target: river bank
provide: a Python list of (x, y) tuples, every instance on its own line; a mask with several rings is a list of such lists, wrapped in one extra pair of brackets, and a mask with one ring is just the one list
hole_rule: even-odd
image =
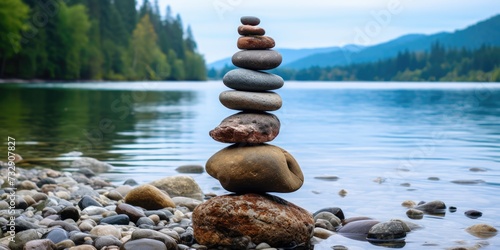
[[(0, 240), (0, 249), (102, 249), (140, 249), (178, 249), (209, 249), (196, 243), (191, 216), (194, 209), (200, 204), (216, 195), (210, 192), (203, 192), (195, 181), (190, 176), (182, 175), (161, 178), (148, 184), (139, 185), (132, 179), (126, 181), (122, 184), (115, 185), (100, 177), (99, 173), (107, 171), (110, 165), (91, 158), (82, 157), (72, 163), (73, 168), (78, 168), (75, 172), (56, 171), (48, 168), (36, 167), (30, 169), (16, 168), (8, 168), (8, 164), (2, 163), (2, 185), (0, 205), (0, 224), (3, 236)], [(316, 249), (352, 249), (347, 245), (322, 245), (323, 240), (333, 237), (345, 237), (357, 241), (369, 241), (374, 249), (379, 246), (404, 247), (406, 235), (416, 230), (427, 230), (417, 223), (424, 215), (439, 216), (457, 209), (452, 206), (447, 207), (442, 201), (436, 201), (418, 204), (412, 201), (403, 201), (402, 206), (408, 207), (408, 218), (380, 221), (367, 215), (346, 218), (341, 208), (333, 207), (325, 208), (314, 212), (315, 224), (314, 234), (311, 239), (312, 246)], [(469, 246), (465, 241), (459, 246), (448, 246), (448, 249), (477, 249), (489, 246), (488, 239), (496, 235), (496, 228), (481, 222), (463, 230), (482, 240)], [(244, 249), (273, 249), (280, 246), (270, 246), (261, 242), (254, 243), (250, 241), (230, 247)], [(189, 173), (203, 171), (202, 166), (186, 166), (181, 172)], [(482, 215), (480, 211), (468, 211), (464, 215), (477, 218)], [(148, 193), (145, 188), (159, 191), (148, 198), (142, 197)], [(289, 248), (300, 249), (300, 246), (289, 246)], [(16, 181), (12, 187), (9, 181)]]

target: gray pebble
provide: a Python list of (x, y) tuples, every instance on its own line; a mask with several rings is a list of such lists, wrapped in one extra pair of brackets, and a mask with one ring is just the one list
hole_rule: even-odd
[(239, 91), (232, 90), (228, 91), (225, 91), (220, 94), (219, 97), (220, 102), (227, 108), (235, 110), (242, 110), (247, 111), (251, 110), (256, 111), (274, 111), (280, 109), (282, 105), (282, 100), (280, 96), (276, 93), (272, 92), (257, 92)]
[(94, 241), (94, 245), (97, 249), (101, 249), (104, 247), (113, 245), (116, 246), (120, 247), (122, 244), (123, 243), (119, 239), (115, 237), (110, 235), (111, 236), (103, 236), (97, 237)]
[(246, 69), (235, 69), (226, 73), (223, 78), (223, 83), (228, 87), (236, 90), (245, 91), (262, 91), (275, 90), (281, 88), (284, 84), (283, 78), (277, 75), (269, 73)]
[(403, 226), (401, 222), (397, 221), (391, 221), (379, 223), (373, 226), (369, 231), (366, 238), (370, 241), (370, 240), (379, 242), (382, 241), (395, 241), (403, 239), (406, 237), (406, 231)]
[(280, 53), (274, 50), (269, 49), (267, 50), (246, 50), (240, 51), (236, 53), (232, 56), (232, 62), (235, 66), (247, 69), (254, 70), (266, 70), (273, 69), (279, 66), (282, 61), (282, 57)]
[(153, 220), (152, 220), (148, 217), (142, 217), (140, 218), (139, 218), (136, 224), (139, 226), (143, 225), (147, 225), (154, 226), (156, 225)]
[(260, 24), (260, 19), (258, 17), (252, 16), (242, 16), (240, 19), (241, 23), (244, 25), (250, 25), (255, 26)]

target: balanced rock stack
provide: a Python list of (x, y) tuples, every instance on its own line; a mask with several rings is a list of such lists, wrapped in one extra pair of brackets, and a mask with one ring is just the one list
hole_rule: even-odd
[(281, 109), (282, 99), (277, 93), (270, 91), (281, 88), (285, 82), (280, 76), (262, 71), (278, 67), (282, 60), (280, 53), (272, 49), (276, 44), (271, 37), (265, 36), (265, 30), (257, 26), (260, 22), (259, 18), (247, 16), (241, 18), (242, 25), (238, 27), (238, 32), (241, 36), (236, 45), (242, 50), (233, 55), (232, 60), (233, 64), (240, 68), (229, 71), (223, 78), (224, 85), (234, 90), (223, 91), (219, 97), (221, 103), (227, 108), (242, 111), (224, 119), (210, 134), (213, 139), (220, 142), (232, 144), (213, 155), (206, 163), (207, 173), (219, 180), (223, 188), (235, 194), (215, 197), (200, 205), (193, 211), (193, 227), (196, 240), (202, 245), (228, 247), (232, 249), (246, 249), (255, 244), (266, 243), (274, 247), (299, 247), (303, 249), (309, 248), (314, 226), (312, 215), (305, 210), (276, 196), (265, 194), (269, 192), (294, 192), (302, 186), (304, 178), (299, 165), (290, 153), (281, 148), (265, 143), (273, 140), (279, 134), (280, 122), (276, 116), (267, 112)]

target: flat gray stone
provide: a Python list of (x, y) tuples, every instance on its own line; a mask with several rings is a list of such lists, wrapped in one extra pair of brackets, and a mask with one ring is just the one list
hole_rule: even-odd
[(260, 24), (260, 19), (258, 17), (252, 16), (242, 16), (240, 19), (241, 23), (245, 25), (250, 25), (254, 26)]
[(282, 101), (281, 97), (277, 94), (273, 92), (254, 92), (242, 91), (228, 90), (230, 91), (225, 91), (220, 94), (219, 97), (220, 102), (226, 107), (230, 109), (236, 110), (251, 111), (274, 111), (280, 109), (282, 105)]
[(223, 83), (228, 87), (236, 90), (247, 91), (260, 91), (273, 90), (281, 88), (284, 84), (283, 78), (277, 75), (269, 73), (252, 70), (244, 69), (234, 69), (225, 74), (223, 78)]
[(282, 57), (280, 53), (274, 50), (268, 49), (270, 50), (246, 50), (240, 51), (234, 54), (232, 58), (232, 62), (235, 66), (247, 69), (256, 70), (266, 70), (273, 69), (279, 66), (282, 61)]

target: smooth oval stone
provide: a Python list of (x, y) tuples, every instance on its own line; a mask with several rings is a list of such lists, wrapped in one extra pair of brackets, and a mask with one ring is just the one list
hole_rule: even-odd
[(125, 214), (117, 214), (119, 215), (115, 215), (103, 218), (100, 222), (100, 224), (104, 224), (119, 225), (128, 225), (130, 221), (129, 217)]
[(50, 223), (49, 222), (48, 227), (60, 226), (60, 227), (68, 232), (76, 231), (80, 231), (80, 229), (75, 225), (77, 224), (72, 224), (65, 221), (54, 221)]
[(220, 94), (219, 97), (220, 102), (227, 108), (235, 110), (252, 111), (274, 111), (280, 109), (282, 105), (282, 100), (280, 96), (276, 93), (272, 92), (254, 92), (242, 91), (228, 90), (230, 91), (225, 91)]
[(397, 221), (390, 221), (388, 222), (379, 223), (371, 227), (367, 235), (367, 239), (370, 241), (394, 241), (404, 239), (406, 236), (406, 231), (403, 226), (401, 222)]
[(19, 250), (23, 249), (27, 242), (40, 239), (37, 230), (33, 229), (29, 229), (24, 231), (18, 232), (16, 232), (13, 240), (9, 240), (8, 247), (12, 250)]
[(116, 246), (120, 247), (123, 243), (117, 238), (111, 235), (107, 235), (109, 236), (101, 236), (96, 238), (94, 242), (94, 246), (98, 249), (102, 249), (107, 246)]
[(90, 232), (91, 235), (97, 236), (101, 236), (112, 235), (116, 237), (117, 238), (121, 238), (121, 233), (120, 229), (116, 228), (115, 226), (109, 225), (97, 225), (99, 226), (95, 226)]
[(171, 199), (175, 202), (176, 206), (186, 207), (187, 208), (191, 211), (194, 210), (195, 207), (202, 203), (202, 201), (199, 201), (199, 200), (187, 197), (175, 197)]
[(314, 216), (314, 220), (322, 219), (327, 221), (335, 228), (340, 226), (341, 224), (341, 219), (340, 219), (332, 213), (325, 211), (319, 213)]
[(170, 176), (159, 179), (152, 182), (150, 184), (165, 192), (171, 197), (177, 197), (177, 196), (193, 198), (202, 201), (204, 196), (202, 191), (200, 187), (194, 179), (190, 176), (182, 175), (176, 176)]
[(148, 184), (144, 184), (131, 190), (125, 197), (125, 202), (132, 205), (141, 207), (147, 209), (161, 209), (167, 207), (175, 207), (174, 203), (169, 196), (156, 187), (152, 185)]
[(238, 38), (237, 42), (237, 46), (239, 49), (248, 50), (259, 50), (270, 49), (274, 47), (275, 45), (275, 40), (268, 36), (243, 36)]
[(177, 167), (175, 170), (180, 173), (203, 173), (204, 171), (204, 167), (200, 165), (184, 165)]
[(344, 220), (345, 218), (344, 214), (341, 208), (337, 207), (327, 207), (329, 208), (324, 208), (319, 210), (314, 213), (313, 212), (313, 216), (315, 216), (320, 213), (323, 212), (328, 212), (333, 214), (338, 218), (341, 220)]
[(436, 200), (437, 201), (433, 201), (421, 204), (413, 208), (419, 210), (420, 210), (426, 213), (431, 214), (444, 214), (446, 211), (446, 206), (444, 202)]
[(64, 240), (70, 239), (69, 238), (69, 234), (64, 230), (59, 228), (55, 228), (49, 232), (44, 238), (51, 240), (52, 242), (56, 244)]
[(236, 53), (232, 56), (232, 62), (235, 66), (248, 69), (255, 70), (266, 70), (273, 69), (279, 66), (282, 61), (282, 57), (280, 53), (274, 50), (246, 50), (240, 51)]
[(55, 180), (53, 178), (47, 177), (45, 178), (44, 178), (39, 181), (38, 181), (36, 185), (40, 188), (44, 185), (49, 184), (57, 184)]
[(239, 34), (244, 36), (253, 35), (259, 35), (261, 36), (265, 34), (265, 30), (263, 28), (255, 26), (249, 25), (240, 25), (238, 28), (238, 32)]
[(32, 240), (26, 243), (23, 249), (24, 250), (56, 250), (57, 248), (55, 244), (50, 240), (46, 239), (42, 239), (38, 240)]
[(68, 207), (63, 208), (59, 213), (61, 217), (61, 220), (70, 219), (71, 219), (76, 222), (79, 220), (80, 216), (79, 212), (77, 208), (72, 206), (68, 206)]
[(226, 118), (214, 129), (209, 132), (209, 134), (214, 140), (225, 143), (262, 143), (271, 141), (279, 134), (280, 126), (280, 121), (275, 115), (267, 113), (252, 113), (240, 112)]
[(138, 219), (136, 223), (138, 226), (145, 225), (155, 226), (156, 225), (154, 221), (151, 219), (147, 217), (142, 217)]
[(482, 216), (482, 212), (475, 210), (469, 210), (464, 212), (465, 216), (467, 216), (467, 217), (472, 219), (476, 219)]
[(112, 191), (108, 191), (110, 192), (106, 194), (106, 197), (112, 200), (118, 201), (123, 199), (124, 197), (119, 192), (115, 190), (110, 190)]
[(83, 196), (82, 199), (78, 202), (78, 206), (79, 206), (81, 210), (83, 210), (87, 207), (92, 206), (102, 207), (102, 205), (94, 199), (91, 197), (87, 195)]
[(223, 83), (228, 87), (236, 90), (247, 91), (262, 91), (279, 89), (284, 86), (284, 81), (282, 77), (274, 74), (252, 70), (244, 69), (235, 69), (226, 73), (223, 78)]
[(331, 236), (335, 234), (335, 233), (326, 229), (316, 227), (315, 229), (314, 227), (314, 236), (319, 238), (322, 239), (326, 239)]
[(134, 230), (131, 236), (131, 240), (148, 239), (154, 239), (160, 242), (161, 242), (170, 249), (176, 249), (177, 245), (175, 239), (166, 234), (154, 230), (148, 229), (137, 229), (135, 230)]
[(423, 211), (411, 208), (412, 209), (407, 210), (406, 214), (409, 218), (414, 219), (422, 219), (424, 215), (424, 212)]
[(335, 227), (328, 221), (323, 219), (315, 219), (315, 227), (319, 228), (323, 228), (331, 231), (335, 231)]
[(241, 23), (244, 25), (250, 25), (254, 26), (260, 24), (260, 19), (258, 17), (252, 16), (242, 16), (240, 19)]
[(219, 180), (222, 186), (227, 190), (233, 192), (291, 192), (295, 191), (301, 187), (304, 179), (302, 171), (293, 156), (283, 149), (276, 146), (266, 144), (254, 145), (245, 145), (235, 144), (221, 150), (208, 159), (206, 166), (207, 173)]
[(141, 217), (145, 217), (146, 216), (143, 211), (141, 209), (125, 203), (120, 203), (122, 204), (118, 204), (115, 209), (116, 213), (120, 214), (124, 214), (128, 216), (132, 222), (136, 223)]
[(466, 231), (472, 235), (477, 237), (479, 238), (486, 239), (494, 236), (497, 234), (498, 230), (494, 227), (490, 225), (486, 224), (477, 224), (467, 228)]
[(338, 233), (348, 238), (354, 239), (357, 240), (366, 240), (366, 237), (372, 227), (381, 222), (374, 220), (360, 220), (358, 221), (353, 221), (345, 225), (338, 230)]
[(132, 240), (128, 241), (120, 247), (120, 250), (135, 250), (139, 249), (144, 250), (167, 250), (167, 249), (166, 245), (162, 242), (158, 240), (150, 239), (139, 239), (135, 240)]

